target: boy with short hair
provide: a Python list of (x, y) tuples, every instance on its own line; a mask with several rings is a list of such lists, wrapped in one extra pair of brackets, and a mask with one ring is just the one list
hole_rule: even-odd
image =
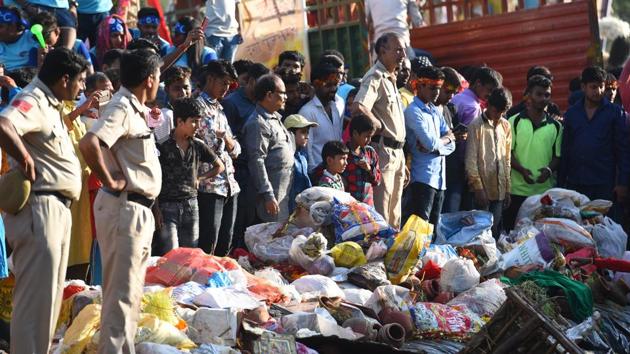
[(138, 29), (129, 29), (134, 40), (141, 38), (147, 39), (156, 45), (159, 49), (158, 55), (165, 56), (167, 51), (170, 46), (170, 43), (161, 37), (158, 33), (162, 20), (157, 9), (150, 7), (142, 7), (137, 14), (138, 19), (137, 24)]
[(163, 73), (163, 75), (165, 86), (165, 90), (167, 97), (167, 101), (165, 105), (161, 110), (164, 119), (162, 123), (153, 130), (156, 137), (156, 142), (160, 144), (167, 140), (174, 126), (173, 108), (171, 102), (174, 102), (175, 100), (187, 97), (191, 97), (191, 84), (190, 80), (191, 76), (191, 70), (188, 68), (177, 66), (172, 66)]
[(319, 126), (317, 123), (308, 121), (302, 115), (294, 114), (287, 117), (284, 122), (285, 127), (294, 135), (295, 145), (296, 145), (294, 157), (294, 169), (293, 182), (289, 196), (289, 212), (291, 213), (295, 208), (295, 197), (304, 190), (312, 186), (308, 173), (308, 164), (306, 147), (308, 143), (310, 128)]
[(470, 188), (474, 193), (474, 199), (475, 209), (491, 211), (494, 217), (492, 229), (493, 236), (498, 240), (503, 209), (508, 208), (510, 201), (510, 184), (512, 134), (510, 124), (504, 117), (511, 104), (511, 96), (508, 90), (504, 88), (495, 88), (488, 98), (488, 106), (485, 112), (468, 126), (468, 139), (465, 164)]
[(381, 173), (379, 165), (379, 160), (377, 152), (369, 144), (376, 131), (374, 123), (370, 118), (363, 114), (359, 114), (352, 118), (349, 127), (351, 138), (347, 144), (349, 151), (347, 166), (342, 175), (346, 182), (346, 191), (350, 193), (356, 200), (367, 204), (373, 206), (373, 186), (378, 185), (381, 181)]
[[(199, 235), (199, 212), (197, 198), (198, 178), (211, 178), (224, 171), (224, 165), (214, 152), (201, 140), (195, 138), (204, 108), (200, 102), (192, 98), (181, 98), (172, 102), (176, 126), (167, 140), (162, 144), (157, 146), (160, 152), (159, 159), (163, 171), (169, 171), (163, 175), (161, 192), (159, 196), (159, 205), (163, 218), (163, 225), (160, 232), (160, 255), (172, 249), (180, 247), (197, 247)], [(203, 162), (213, 165), (211, 169), (202, 176), (198, 176), (199, 165)]]
[(324, 171), (318, 182), (318, 186), (332, 188), (344, 191), (344, 183), (341, 174), (346, 170), (349, 150), (341, 141), (329, 141), (324, 146), (322, 150), (322, 158), (324, 166)]

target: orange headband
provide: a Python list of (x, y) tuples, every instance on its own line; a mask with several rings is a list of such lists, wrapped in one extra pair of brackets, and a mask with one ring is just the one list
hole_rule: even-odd
[(436, 79), (422, 78), (418, 78), (417, 80), (417, 84), (439, 85), (443, 85), (444, 81), (443, 79)]

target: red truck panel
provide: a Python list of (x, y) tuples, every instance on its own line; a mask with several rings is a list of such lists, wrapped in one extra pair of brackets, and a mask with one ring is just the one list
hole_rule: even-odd
[(568, 107), (569, 81), (579, 75), (585, 66), (602, 63), (596, 9), (593, 1), (587, 0), (577, 0), (571, 3), (544, 6), (536, 9), (515, 11), (511, 13), (480, 17), (468, 20), (419, 28), (411, 30), (411, 45), (429, 51), (442, 66), (450, 66), (457, 68), (467, 65), (480, 65), (485, 64), (499, 71), (504, 76), (504, 85), (512, 91), (515, 103), (520, 101), (524, 90), (527, 70), (534, 65), (544, 65), (550, 68), (554, 76), (553, 100), (564, 110)]

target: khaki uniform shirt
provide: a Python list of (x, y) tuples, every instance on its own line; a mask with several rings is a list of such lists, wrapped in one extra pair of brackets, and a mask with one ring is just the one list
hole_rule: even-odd
[(116, 167), (120, 168), (127, 181), (126, 191), (141, 194), (154, 200), (160, 193), (162, 181), (162, 173), (154, 137), (145, 119), (145, 108), (127, 88), (121, 87), (106, 107), (102, 115), (90, 130), (94, 134), (109, 147), (113, 154), (115, 162), (118, 166), (110, 166), (114, 163), (107, 164), (111, 174), (116, 171)]
[(510, 182), (512, 133), (510, 123), (502, 117), (496, 127), (486, 118), (485, 113), (473, 120), (468, 127), (468, 135), (465, 160), (466, 172), (471, 190), (485, 189), (488, 200), (493, 201), (505, 200), (505, 194), (510, 193)]
[(78, 200), (81, 190), (81, 167), (73, 146), (62, 118), (62, 111), (63, 105), (43, 82), (36, 78), (24, 88), (0, 114), (10, 120), (18, 133), (23, 139), (26, 149), (34, 160), (36, 172), (36, 179), (32, 186), (32, 191), (56, 191), (71, 199)]
[(405, 124), (403, 103), (399, 92), (396, 86), (396, 75), (388, 73), (382, 62), (378, 61), (364, 76), (359, 90), (354, 101), (361, 104), (371, 111), (374, 116), (382, 123), (382, 130), (376, 134), (386, 137), (392, 138), (399, 142), (405, 142)]

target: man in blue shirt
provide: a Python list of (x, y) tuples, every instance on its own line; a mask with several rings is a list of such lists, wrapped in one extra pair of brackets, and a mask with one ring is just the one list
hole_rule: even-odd
[(444, 73), (438, 67), (420, 67), (415, 73), (418, 77), (413, 84), (417, 91), (417, 95), (405, 111), (405, 123), (407, 131), (406, 142), (412, 156), (411, 167), (411, 179), (410, 192), (412, 197), (407, 209), (407, 216), (414, 214), (434, 225), (438, 223), (446, 186), (445, 170), (446, 162), (445, 156), (450, 155), (455, 149), (455, 136), (449, 129), (445, 120), (434, 104), (442, 87), (445, 77)]
[(610, 200), (616, 203), (623, 203), (627, 195), (627, 188), (630, 177), (630, 154), (628, 142), (628, 130), (626, 124), (626, 114), (620, 106), (612, 104), (604, 98), (606, 72), (598, 67), (588, 67), (581, 74), (581, 87), (585, 96), (568, 109), (564, 116), (564, 130), (562, 144), (562, 159), (559, 180), (560, 185), (577, 191), (593, 199), (603, 199)]

